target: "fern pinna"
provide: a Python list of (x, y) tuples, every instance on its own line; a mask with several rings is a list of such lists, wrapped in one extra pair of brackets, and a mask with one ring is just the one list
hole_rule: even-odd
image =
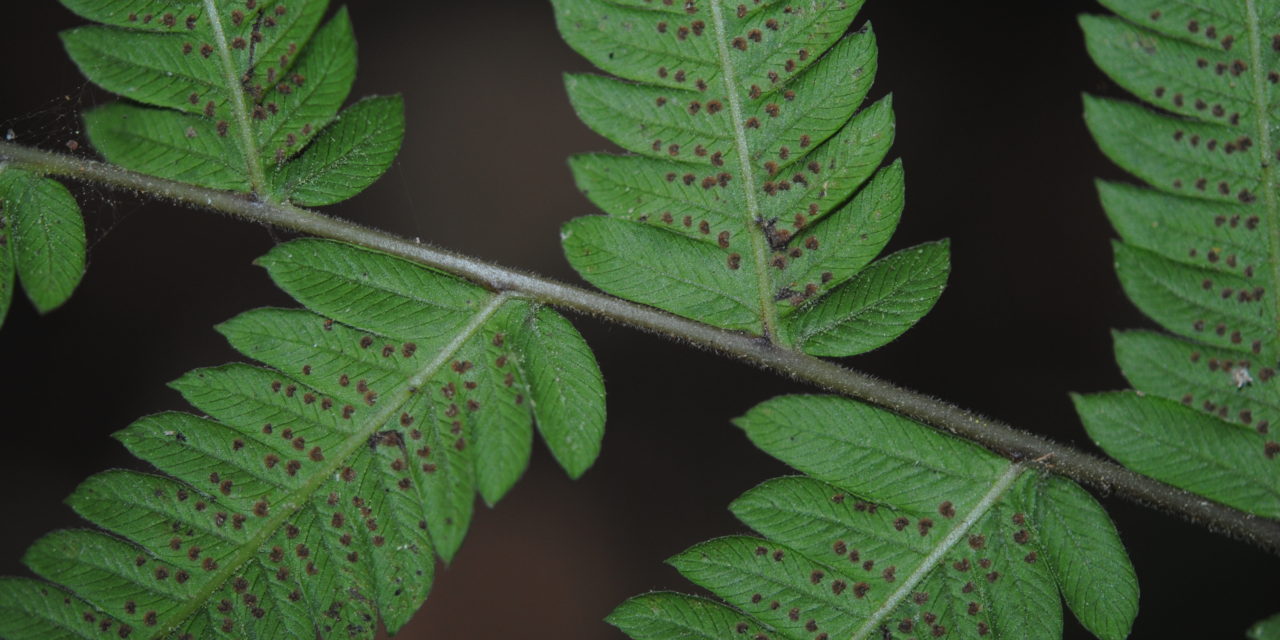
[[(378, 178), (396, 157), (403, 135), (403, 107), (399, 96), (367, 98), (340, 112), (356, 75), (355, 39), (345, 8), (321, 25), (328, 0), (61, 0), (70, 11), (103, 24), (74, 28), (61, 34), (68, 53), (90, 81), (129, 100), (89, 110), (84, 116), (86, 133), (96, 150), (112, 163), (142, 173), (212, 188), (251, 193), (264, 200), (309, 205), (331, 204), (354, 196)], [(37, 309), (47, 312), (64, 302), (80, 280), (85, 260), (83, 220), (73, 198), (58, 183), (0, 164), (0, 323), (11, 301), (16, 273)]]
[[(33, 544), (24, 561), (42, 579), (0, 578), (0, 636), (8, 639), (373, 637), (380, 622), (395, 631), (426, 599), (437, 558), (452, 559), (469, 525), (476, 493), (492, 505), (515, 483), (528, 462), (535, 423), (556, 459), (575, 478), (595, 461), (604, 425), (603, 382), (591, 352), (571, 325), (551, 309), (383, 254), (331, 241), (298, 240), (277, 247), (261, 260), (278, 285), (308, 309), (262, 309), (241, 315), (218, 328), (238, 350), (271, 368), (234, 364), (192, 372), (172, 385), (204, 415), (168, 413), (145, 417), (116, 435), (131, 451), (166, 475), (117, 470), (91, 477), (68, 500), (81, 516), (106, 530), (56, 531)], [(399, 147), (404, 125), (399, 98), (369, 98), (339, 113), (354, 75), (354, 38), (344, 9), (321, 25), (328, 4), (322, 0), (234, 1), (64, 0), (77, 13), (105, 24), (65, 32), (65, 46), (89, 79), (132, 100), (86, 113), (88, 138), (107, 159), (136, 171), (283, 203), (326, 204), (357, 194), (388, 167)], [(80, 218), (58, 183), (0, 167), (4, 230), (14, 229), (16, 252), (0, 251), (0, 293), (9, 294), (13, 261), (34, 300), (57, 299), (32, 283), (49, 279), (65, 293), (79, 267), (48, 270), (48, 255), (28, 251), (22, 241), (32, 216)], [(60, 219), (61, 243), (83, 251), (83, 231)]]
[(877, 69), (875, 41), (869, 26), (844, 37), (862, 2), (842, 0), (804, 2), (696, 0), (665, 2), (646, 0), (554, 0), (559, 29), (568, 43), (598, 67), (623, 79), (571, 74), (565, 81), (575, 110), (588, 125), (634, 155), (585, 154), (570, 162), (579, 187), (608, 215), (579, 218), (563, 227), (564, 248), (571, 263), (586, 280), (606, 291), (720, 327), (747, 331), (814, 355), (845, 356), (874, 349), (895, 338), (921, 318), (937, 300), (948, 275), (948, 248), (945, 240), (905, 250), (867, 266), (886, 245), (903, 208), (903, 177), (900, 162), (878, 169), (893, 138), (894, 122), (889, 97), (859, 111)]
[(254, 193), (265, 200), (310, 205), (330, 204), (355, 195), (385, 171), (398, 151), (403, 134), (403, 107), (399, 97), (367, 98), (339, 113), (356, 75), (355, 40), (346, 10), (342, 9), (321, 26), (328, 0), (62, 0), (63, 4), (81, 16), (104, 24), (76, 28), (61, 34), (68, 53), (90, 81), (131, 101), (109, 105), (85, 113), (86, 131), (96, 150), (113, 163), (144, 173), (213, 188)]
[(649, 593), (625, 602), (609, 619), (636, 640), (674, 640), (680, 638), (751, 638), (755, 640), (846, 640), (943, 637), (960, 638), (1057, 639), (1063, 624), (1059, 593), (1083, 625), (1103, 640), (1126, 638), (1137, 612), (1138, 590), (1134, 572), (1110, 519), (1096, 501), (1070, 480), (1046, 474), (882, 410), (831, 396), (787, 396), (766, 402), (736, 421), (758, 447), (808, 475), (770, 480), (744, 494), (730, 506), (736, 517), (764, 537), (732, 536), (701, 543), (669, 560), (689, 580), (723, 598), (724, 603), (676, 593)]
[(1136, 305), (1178, 338), (1148, 331), (1116, 332), (1115, 345), (1119, 365), (1136, 391), (1076, 397), (1076, 405), (1092, 437), (1112, 456), (1138, 471), (1265, 517), (1280, 517), (1280, 444), (1272, 431), (1280, 425), (1280, 394), (1276, 378), (1280, 348), (1280, 297), (1273, 288), (1280, 279), (1280, 195), (1277, 191), (1276, 105), (1280, 82), (1280, 3), (1249, 0), (1179, 3), (1146, 0), (1104, 0), (1120, 17), (1085, 16), (1082, 20), (1090, 55), (1112, 79), (1164, 113), (1123, 101), (1086, 97), (1086, 119), (1101, 148), (1114, 161), (1149, 184), (1150, 188), (1105, 182), (1099, 184), (1103, 205), (1123, 241), (1115, 243), (1117, 270), (1126, 292)]
[(10, 639), (157, 637), (196, 638), (373, 637), (379, 618), (391, 630), (399, 628), (422, 603), (432, 582), (435, 556), (451, 560), (467, 528), (476, 491), (492, 505), (521, 475), (530, 454), (533, 420), (560, 464), (574, 477), (582, 473), (597, 456), (604, 423), (603, 388), (592, 354), (572, 326), (555, 312), (389, 256), (331, 241), (299, 240), (277, 247), (260, 261), (278, 284), (310, 310), (261, 309), (244, 314), (219, 327), (237, 349), (273, 368), (236, 364), (194, 371), (173, 384), (205, 417), (173, 412), (146, 417), (116, 435), (131, 451), (171, 477), (114, 470), (90, 478), (67, 501), (80, 515), (109, 531), (59, 531), (42, 538), (26, 553), (25, 564), (51, 583), (19, 578), (0, 579), (0, 636)]

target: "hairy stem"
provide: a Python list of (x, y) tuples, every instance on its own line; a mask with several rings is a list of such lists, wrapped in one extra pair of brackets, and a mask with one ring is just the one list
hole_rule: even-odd
[(760, 337), (719, 329), (621, 299), (495, 265), (290, 205), (262, 203), (247, 195), (218, 191), (134, 173), (108, 164), (38, 150), (0, 141), (0, 160), (34, 171), (144, 193), (194, 207), (222, 212), (251, 221), (372, 248), (460, 276), (495, 291), (506, 292), (689, 343), (878, 406), (977, 443), (1016, 462), (1030, 463), (1094, 488), (1104, 494), (1113, 494), (1181, 517), (1228, 536), (1250, 543), (1280, 555), (1280, 522), (1252, 515), (1166, 484), (1112, 463), (934, 398), (812, 356), (779, 347)]

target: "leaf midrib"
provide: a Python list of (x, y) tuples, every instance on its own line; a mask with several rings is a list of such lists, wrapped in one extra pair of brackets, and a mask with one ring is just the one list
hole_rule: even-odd
[(712, 19), (715, 31), (716, 41), (733, 129), (746, 207), (744, 226), (752, 242), (752, 260), (757, 282), (757, 297), (763, 336), (772, 343), (780, 340), (778, 312), (773, 301), (771, 280), (768, 272), (769, 250), (764, 233), (752, 232), (755, 221), (761, 218), (761, 209), (756, 190), (755, 177), (750, 164), (751, 160), (746, 134), (741, 97), (730, 54), (722, 0), (711, 0)]
[(975, 507), (956, 525), (930, 554), (920, 563), (912, 573), (868, 619), (854, 634), (850, 640), (865, 640), (881, 624), (930, 572), (941, 564), (946, 554), (994, 507), (1025, 468), (1021, 463), (1013, 463), (996, 481)]
[[(1267, 99), (1267, 81), (1263, 74), (1260, 23), (1255, 0), (1245, 0), (1249, 43), (1249, 64), (1253, 87), (1254, 108), (1260, 148), (1263, 158), (1261, 165), (1262, 183), (1270, 251), (1267, 257), (1271, 267), (1271, 288), (1275, 287), (1280, 281), (1280, 213), (1278, 207), (1275, 176), (1272, 170), (1272, 162), (1268, 157), (1273, 153)], [(1273, 307), (1273, 321), (1280, 317), (1280, 295), (1272, 295)], [(1277, 333), (1272, 325), (1270, 340), (1274, 346)]]
[(236, 123), (236, 130), (241, 140), (242, 152), (253, 193), (266, 197), (266, 181), (247, 108), (246, 97), (234, 66), (223, 25), (214, 0), (203, 0), (206, 13), (212, 29), (216, 49), (223, 69), (223, 73)]
[(464, 346), (467, 341), (489, 321), (502, 305), (514, 296), (504, 292), (493, 296), (438, 354), (402, 385), (383, 409), (373, 414), (361, 428), (349, 434), (332, 456), (326, 456), (326, 463), (305, 483), (285, 494), (285, 499), (272, 505), (271, 512), (257, 533), (240, 545), (240, 551), (218, 569), (211, 578), (182, 605), (172, 611), (173, 621), (167, 628), (159, 629), (151, 638), (159, 638), (171, 633), (195, 611), (206, 605), (213, 592), (234, 575), (247, 563), (256, 557), (263, 543), (300, 510), (309, 504), (309, 497), (341, 467), (347, 465), (351, 456), (365, 445), (372, 434), (398, 412), (409, 399)]

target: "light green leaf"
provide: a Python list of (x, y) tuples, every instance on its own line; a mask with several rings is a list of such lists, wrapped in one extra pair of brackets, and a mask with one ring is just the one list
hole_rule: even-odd
[[(100, 613), (90, 605), (66, 592), (42, 581), (25, 578), (0, 577), (0, 633), (9, 638), (40, 638), (54, 640), (77, 640), (99, 638), (110, 638), (106, 632), (97, 633), (94, 625), (100, 623)], [(101, 622), (112, 622), (108, 629), (115, 630), (115, 620), (103, 614)]]
[[(1098, 189), (1102, 205), (1113, 225), (1127, 244), (1152, 252), (1177, 263), (1225, 274), (1238, 274), (1241, 269), (1240, 265), (1255, 265), (1253, 272), (1267, 260), (1265, 243), (1258, 242), (1257, 229), (1262, 220), (1254, 215), (1240, 215), (1235, 206), (1166, 194), (1128, 184), (1098, 182)], [(1226, 258), (1235, 255), (1234, 266), (1228, 264)]]
[(566, 256), (571, 264), (586, 279), (606, 291), (683, 315), (696, 316), (710, 323), (729, 329), (746, 329), (755, 327), (758, 319), (749, 296), (751, 276), (741, 268), (741, 256), (736, 260), (713, 247), (688, 238), (667, 234), (646, 224), (601, 216), (577, 218), (565, 224), (561, 234)]
[(389, 168), (399, 150), (404, 130), (403, 100), (398, 96), (365, 98), (344, 111), (333, 124), (324, 129), (296, 161), (285, 166), (274, 179), (279, 192), (298, 204), (316, 206), (335, 203), (350, 198), (369, 186)]
[(122, 103), (113, 103), (87, 111), (84, 115), (86, 131), (100, 153), (110, 162), (138, 172), (211, 188), (234, 191), (248, 191), (250, 181), (238, 159), (241, 151), (236, 141), (220, 131), (216, 123), (206, 118)]
[(1099, 182), (1101, 201), (1123, 241), (1115, 244), (1117, 272), (1127, 294), (1142, 311), (1182, 340), (1141, 332), (1116, 334), (1116, 353), (1123, 372), (1139, 393), (1076, 399), (1092, 437), (1112, 456), (1142, 472), (1246, 510), (1276, 515), (1276, 488), (1280, 486), (1280, 448), (1268, 434), (1279, 402), (1275, 374), (1280, 355), (1280, 297), (1273, 291), (1280, 269), (1280, 252), (1272, 239), (1280, 222), (1280, 201), (1273, 160), (1278, 78), (1273, 71), (1280, 58), (1270, 38), (1280, 30), (1280, 8), (1269, 2), (1168, 3), (1157, 0), (1105, 0), (1120, 16), (1082, 16), (1081, 23), (1091, 57), (1115, 82), (1160, 111), (1117, 100), (1085, 96), (1085, 120), (1104, 153), (1153, 188)]
[[(1268, 356), (1276, 349), (1274, 338), (1276, 330), (1274, 307), (1267, 301), (1253, 298), (1254, 282), (1240, 275), (1215, 273), (1200, 267), (1193, 267), (1162, 259), (1143, 250), (1116, 242), (1115, 247), (1117, 273), (1126, 293), (1136, 305), (1155, 320), (1174, 332), (1212, 346), (1236, 351), (1243, 357), (1256, 357), (1263, 361), (1274, 360)], [(1249, 298), (1240, 301), (1236, 292), (1244, 292)], [(1224, 297), (1223, 291), (1231, 293)]]
[(609, 620), (636, 639), (756, 637), (782, 639), (916, 637), (1060, 638), (1062, 631), (1061, 596), (1085, 625), (1106, 639), (1124, 638), (1136, 612), (1136, 581), (1112, 523), (1091, 498), (1069, 481), (1046, 476), (908, 420), (846, 399), (824, 396), (786, 396), (762, 404), (737, 421), (759, 447), (811, 476), (777, 478), (750, 490), (730, 506), (736, 517), (763, 537), (733, 536), (700, 543), (670, 560), (684, 576), (724, 600), (724, 605), (672, 594), (648, 594), (624, 603)]
[(1076, 407), (1091, 437), (1112, 456), (1134, 470), (1229, 505), (1267, 517), (1280, 517), (1280, 474), (1275, 473), (1280, 446), (1254, 430), (1231, 424), (1169, 400), (1126, 392), (1073, 397)]
[[(869, 25), (843, 36), (862, 3), (822, 0), (801, 6), (775, 2), (738, 4), (714, 0), (671, 6), (620, 0), (554, 0), (557, 24), (569, 45), (616, 78), (577, 74), (565, 77), (569, 97), (582, 121), (633, 155), (588, 154), (570, 161), (579, 188), (610, 217), (581, 219), (566, 226), (563, 238), (568, 259), (585, 279), (605, 291), (727, 329), (747, 331), (787, 346), (825, 355), (849, 355), (878, 346), (920, 318), (912, 313), (899, 314), (893, 330), (855, 327), (857, 313), (838, 319), (851, 326), (826, 329), (861, 336), (811, 342), (795, 339), (787, 317), (831, 296), (862, 300), (876, 296), (874, 277), (850, 282), (883, 249), (903, 208), (901, 165), (893, 164), (867, 185), (886, 154), (895, 128), (888, 98), (858, 111), (874, 79), (877, 62), (875, 39)], [(826, 313), (824, 319), (835, 322), (839, 313)]]
[[(911, 421), (868, 406), (831, 396), (795, 396), (785, 396), (760, 404), (735, 422), (758, 447), (789, 465), (813, 477), (847, 489), (863, 497), (875, 496), (880, 500), (930, 513), (945, 499), (959, 505), (956, 492), (985, 492), (982, 482), (999, 475), (1008, 463), (982, 448), (954, 437), (937, 435)], [(972, 503), (977, 496), (966, 497)]]
[(527, 384), (533, 409), (541, 435), (558, 462), (572, 478), (580, 477), (598, 457), (605, 424), (603, 379), (588, 345), (568, 321), (550, 309), (541, 308), (525, 316), (520, 330), (514, 336), (524, 357), (520, 360), (520, 367)]
[(655, 592), (631, 598), (612, 612), (605, 620), (636, 640), (661, 640), (669, 638), (683, 638), (713, 640), (723, 640), (742, 634), (754, 638), (769, 630), (740, 612), (724, 605), (703, 598), (668, 592)]
[[(277, 282), (311, 309), (250, 311), (218, 327), (235, 348), (271, 368), (237, 364), (193, 371), (172, 384), (205, 417), (171, 412), (143, 418), (116, 435), (127, 448), (166, 476), (116, 470), (91, 477), (67, 500), (78, 513), (106, 531), (55, 531), (32, 546), (24, 561), (39, 577), (64, 586), (20, 580), (0, 580), (0, 634), (7, 638), (104, 638), (137, 633), (167, 637), (374, 637), (380, 622), (394, 633), (422, 604), (432, 583), (436, 558), (452, 559), (469, 525), (477, 491), (492, 504), (522, 475), (530, 452), (534, 417), (558, 451), (570, 447), (574, 474), (592, 463), (603, 413), (598, 370), (573, 328), (553, 312), (505, 294), (496, 294), (397, 258), (334, 242), (301, 239), (278, 247), (260, 260)], [(533, 391), (524, 371), (557, 371), (567, 376), (565, 398), (581, 406), (556, 408), (549, 391)], [(567, 344), (525, 349), (525, 333)], [(595, 425), (572, 424), (596, 416)], [(547, 365), (547, 354), (565, 361)]]
[[(863, 4), (859, 1), (835, 3), (820, 2), (808, 7), (796, 7), (775, 1), (762, 2), (738, 12), (737, 5), (696, 2), (689, 6), (669, 5), (658, 6), (637, 0), (554, 0), (557, 22), (561, 35), (577, 51), (604, 71), (627, 79), (675, 88), (697, 87), (697, 78), (712, 82), (723, 68), (720, 45), (723, 41), (732, 47), (743, 86), (754, 84), (773, 91), (773, 76), (781, 79), (803, 71), (838, 40)], [(726, 31), (725, 37), (717, 36), (716, 9), (720, 12)], [(791, 70), (784, 69), (788, 60), (793, 64)], [(797, 55), (802, 48), (810, 55)], [(740, 46), (732, 45), (741, 36)]]
[(1098, 502), (1073, 482), (1061, 477), (1047, 476), (1039, 479), (1033, 521), (1047, 564), (1053, 571), (1067, 604), (1085, 627), (1103, 640), (1121, 640), (1127, 637), (1137, 615), (1139, 598), (1137, 578), (1112, 521)]
[[(817, 247), (794, 258), (787, 265), (782, 277), (787, 278), (787, 287), (799, 296), (812, 285), (820, 292), (829, 292), (857, 276), (885, 247), (898, 223), (904, 206), (904, 184), (901, 161), (895, 161), (883, 169), (847, 204), (800, 232), (793, 242), (799, 246)], [(796, 310), (795, 306), (784, 306), (780, 312), (785, 317)], [(815, 188), (825, 189), (827, 184), (825, 180)]]
[(141, 103), (173, 109), (192, 114), (203, 114), (207, 104), (213, 103), (215, 112), (229, 113), (231, 96), (224, 79), (219, 57), (210, 50), (210, 55), (203, 55), (201, 47), (213, 40), (212, 34), (205, 40), (179, 33), (161, 34), (100, 26), (85, 26), (62, 32), (61, 37), (68, 54), (87, 78), (104, 89)]
[(47, 313), (65, 303), (79, 283), (85, 270), (86, 239), (83, 219), (74, 197), (58, 182), (18, 169), (0, 168), (0, 229), (0, 253), (5, 254), (0, 263), (0, 322), (12, 296), (13, 275), (15, 271), (26, 293), (39, 312)]
[(1126, 378), (1141, 392), (1178, 402), (1215, 416), (1222, 420), (1266, 433), (1272, 423), (1280, 419), (1280, 400), (1273, 385), (1267, 384), (1275, 374), (1275, 369), (1265, 366), (1258, 366), (1235, 351), (1204, 346), (1150, 332), (1133, 331), (1115, 333), (1116, 357)]
[[(60, 0), (64, 7), (89, 20), (130, 29), (166, 32), (182, 32), (188, 30), (186, 25), (194, 16), (196, 24), (204, 14), (204, 7), (201, 0)], [(172, 20), (166, 19), (169, 15), (173, 16)]]
[(303, 149), (317, 133), (331, 122), (348, 96), (356, 74), (356, 41), (347, 9), (344, 5), (324, 26), (317, 30), (308, 47), (301, 52), (291, 75), (268, 89), (263, 101), (276, 105), (277, 113), (263, 122), (257, 132), (258, 144), (265, 157), (273, 159), (277, 166)]
[(941, 241), (904, 250), (880, 260), (811, 306), (804, 307), (788, 320), (787, 325), (794, 341), (808, 353), (835, 356), (860, 353), (874, 349), (891, 341), (915, 324), (933, 307), (945, 286), (949, 272), (949, 242)]

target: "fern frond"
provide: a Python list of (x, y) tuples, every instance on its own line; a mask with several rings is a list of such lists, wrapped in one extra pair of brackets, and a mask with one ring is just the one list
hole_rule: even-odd
[(1055, 638), (1061, 635), (1059, 592), (1082, 623), (1102, 639), (1125, 638), (1136, 614), (1138, 595), (1135, 575), (1111, 522), (1100, 506), (1073, 482), (1013, 464), (985, 450), (883, 411), (837, 397), (789, 395), (763, 403), (736, 422), (758, 447), (808, 475), (769, 480), (732, 503), (733, 514), (763, 537), (733, 536), (702, 543), (669, 560), (685, 577), (723, 598), (723, 604), (673, 593), (652, 593), (624, 603), (609, 620), (637, 640), (661, 640), (691, 637), (807, 640), (930, 637)]
[(1276, 376), (1280, 353), (1280, 297), (1273, 288), (1280, 279), (1280, 196), (1275, 169), (1277, 86), (1280, 76), (1280, 12), (1268, 2), (1173, 3), (1156, 0), (1104, 0), (1120, 17), (1083, 16), (1081, 20), (1092, 59), (1115, 81), (1163, 113), (1128, 102), (1090, 97), (1085, 98), (1085, 118), (1100, 147), (1113, 161), (1148, 183), (1149, 187), (1100, 182), (1101, 202), (1123, 241), (1115, 243), (1117, 271), (1128, 296), (1145, 313), (1178, 337), (1144, 331), (1116, 332), (1117, 362), (1136, 391), (1076, 397), (1076, 406), (1092, 438), (1114, 458), (1140, 472), (1262, 516), (1280, 517), (1280, 445), (1272, 432), (1272, 423), (1280, 424), (1280, 396)]
[(897, 337), (927, 313), (940, 294), (948, 274), (948, 247), (945, 241), (912, 248), (863, 270), (887, 244), (904, 206), (902, 169), (898, 161), (879, 169), (894, 135), (894, 121), (889, 97), (858, 111), (873, 81), (878, 56), (870, 26), (843, 38), (862, 1), (766, 2), (735, 3), (718, 0), (654, 3), (631, 0), (554, 0), (559, 29), (570, 46), (615, 78), (572, 74), (565, 79), (570, 99), (583, 122), (634, 155), (585, 154), (570, 161), (576, 181), (589, 198), (609, 215), (572, 220), (562, 230), (567, 258), (585, 279), (605, 291), (727, 329), (744, 330), (817, 355), (844, 356), (871, 350)]
[(0, 580), (0, 636), (7, 638), (252, 638), (373, 637), (379, 617), (391, 631), (401, 627), (423, 601), (432, 582), (435, 556), (451, 560), (469, 524), (476, 492), (492, 505), (519, 479), (530, 453), (533, 421), (561, 465), (576, 478), (598, 454), (604, 419), (602, 379), (590, 351), (572, 326), (555, 312), (389, 256), (330, 241), (299, 240), (277, 247), (261, 260), (275, 281), (309, 310), (258, 309), (218, 327), (234, 347), (271, 368), (234, 364), (191, 372), (172, 385), (206, 417), (171, 412), (143, 418), (116, 435), (125, 446), (168, 476), (113, 470), (90, 478), (68, 500), (76, 512), (107, 531), (60, 531), (45, 537), (30, 548), (24, 562), (48, 582), (14, 578)]
[(0, 327), (4, 323), (18, 279), (38, 312), (46, 313), (63, 304), (80, 282), (85, 268), (86, 239), (83, 219), (76, 200), (59, 182), (22, 170), (0, 164)]
[(312, 206), (336, 203), (359, 193), (387, 169), (397, 153), (403, 133), (403, 106), (399, 97), (368, 98), (338, 114), (355, 78), (356, 43), (345, 7), (321, 26), (328, 0), (281, 0), (263, 3), (226, 0), (194, 0), (179, 3), (150, 0), (63, 0), (63, 4), (83, 17), (103, 23), (63, 32), (66, 50), (89, 80), (136, 103), (117, 103), (85, 113), (86, 131), (97, 150), (113, 163), (148, 174), (218, 189), (255, 193), (264, 198)]

